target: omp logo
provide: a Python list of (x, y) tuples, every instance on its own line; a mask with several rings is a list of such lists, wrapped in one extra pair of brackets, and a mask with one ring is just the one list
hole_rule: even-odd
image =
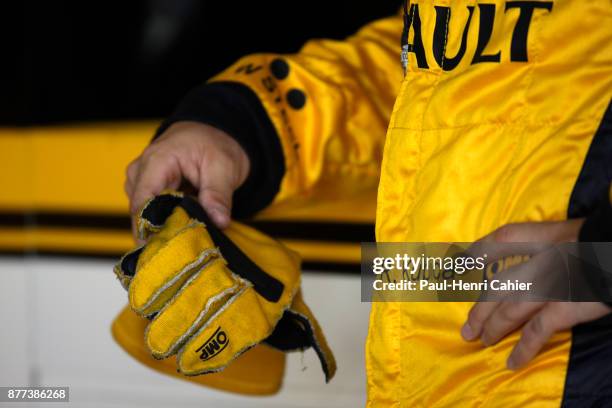
[(229, 343), (229, 339), (226, 333), (219, 326), (216, 331), (205, 341), (203, 345), (196, 350), (196, 353), (200, 352), (200, 359), (204, 361), (208, 360), (215, 356), (225, 349)]

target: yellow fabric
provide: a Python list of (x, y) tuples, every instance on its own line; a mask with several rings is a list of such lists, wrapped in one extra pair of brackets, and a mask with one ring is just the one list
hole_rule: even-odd
[(152, 357), (150, 352), (144, 342), (145, 330), (150, 321), (139, 316), (126, 306), (112, 323), (112, 334), (117, 343), (131, 356), (146, 366), (164, 374), (200, 385), (231, 392), (250, 395), (269, 395), (277, 393), (281, 386), (284, 377), (285, 359), (285, 354), (263, 344), (257, 345), (247, 353), (240, 356), (222, 372), (214, 373), (203, 376), (195, 376), (187, 377), (177, 372), (175, 356), (162, 360), (158, 360)]
[[(282, 56), (266, 54), (256, 54), (243, 58), (211, 81), (229, 80), (243, 82), (257, 93), (281, 137), (286, 169), (279, 194), (270, 208), (263, 211), (262, 215), (282, 209), (298, 207), (306, 202), (328, 202), (340, 200), (345, 204), (337, 216), (338, 221), (352, 217), (350, 211), (370, 215), (372, 200), (364, 197), (373, 197), (378, 182), (385, 132), (393, 103), (398, 91), (402, 76), (402, 69), (399, 63), (399, 40), (402, 29), (399, 16), (372, 23), (347, 41), (320, 40), (308, 42), (299, 54)], [(288, 63), (290, 70), (286, 79), (275, 80), (268, 67), (279, 56)], [(287, 103), (287, 95), (292, 88), (304, 91), (307, 97), (304, 107), (296, 110)], [(250, 66), (250, 70), (240, 68)]]
[[(407, 73), (402, 82), (399, 41), (402, 23), (398, 17), (375, 22), (346, 42), (312, 41), (297, 56), (250, 55), (214, 79), (244, 83), (258, 94), (273, 121), (283, 146), (287, 171), (271, 210), (290, 202), (319, 196), (348, 198), (379, 183), (376, 232), (378, 241), (472, 241), (509, 222), (565, 220), (569, 198), (591, 141), (612, 94), (612, 11), (609, 0), (577, 1), (554, 1), (550, 10), (536, 7), (529, 19), (525, 61), (511, 55), (513, 37), (522, 11), (504, 1), (486, 1), (496, 8), (490, 37), (480, 55), (499, 56), (499, 62), (474, 62), (482, 16), (479, 1), (417, 1), (427, 68), (418, 67), (415, 52), (408, 52)], [(555, 335), (532, 364), (516, 373), (505, 370), (505, 361), (518, 337), (514, 334), (489, 349), (461, 340), (460, 329), (471, 304), (413, 303), (375, 303), (372, 308), (366, 354), (368, 381), (368, 407), (502, 407), (509, 406), (558, 407), (562, 397), (571, 339), (569, 331)], [(445, 22), (441, 62), (437, 63), (433, 50), (437, 7), (451, 7)], [(290, 68), (286, 79), (275, 80), (268, 65), (276, 58), (285, 58)], [(284, 100), (289, 89), (304, 90), (307, 101), (302, 109), (294, 109)], [(439, 65), (450, 64), (461, 50), (462, 36), (469, 19), (464, 56), (453, 69), (443, 70)], [(411, 26), (407, 43), (415, 43), (415, 29)], [(240, 69), (249, 66), (263, 68), (256, 71)], [(398, 97), (390, 116), (394, 96)]]

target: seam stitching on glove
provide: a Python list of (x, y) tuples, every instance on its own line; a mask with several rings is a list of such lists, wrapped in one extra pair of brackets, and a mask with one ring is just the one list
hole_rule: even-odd
[(216, 248), (214, 249), (209, 249), (204, 251), (193, 261), (182, 268), (181, 271), (165, 282), (159, 289), (154, 292), (146, 303), (140, 308), (135, 311), (141, 313), (150, 307), (159, 297), (163, 292), (174, 284), (187, 273), (191, 270), (198, 266), (198, 264), (203, 263), (203, 266), (209, 263), (215, 255), (219, 255), (219, 254)]
[[(168, 357), (175, 353), (183, 344), (187, 338), (191, 337), (201, 324), (203, 319), (207, 314), (215, 303), (226, 295), (230, 294), (240, 287), (241, 282), (234, 277), (235, 284), (214, 296), (210, 297), (202, 311), (198, 315), (187, 331), (172, 341), (171, 345), (166, 353), (158, 354), (153, 353), (155, 358), (163, 359)], [(167, 308), (174, 304), (176, 299), (192, 284), (195, 279), (208, 270), (208, 266), (212, 264), (216, 259), (204, 264), (200, 270), (187, 280), (181, 288), (173, 297), (162, 309), (155, 319), (148, 325), (145, 331), (145, 337), (147, 340), (147, 345), (152, 352), (149, 340), (149, 330), (151, 326), (163, 313)], [(212, 316), (207, 320), (211, 320)]]

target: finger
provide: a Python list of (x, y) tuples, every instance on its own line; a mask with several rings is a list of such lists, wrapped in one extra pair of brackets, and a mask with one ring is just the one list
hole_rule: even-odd
[(126, 169), (126, 179), (124, 185), (124, 190), (130, 201), (134, 191), (134, 186), (140, 165), (140, 157), (130, 163)]
[(480, 337), (484, 323), (498, 306), (500, 302), (478, 302), (473, 305), (468, 314), (468, 317), (461, 330), (462, 337), (467, 341), (471, 341)]
[(224, 229), (230, 224), (231, 202), (231, 194), (228, 190), (220, 191), (213, 188), (207, 188), (200, 191), (198, 199), (201, 204), (204, 208), (209, 216), (218, 227)]
[(235, 295), (195, 333), (179, 352), (177, 358), (179, 371), (187, 375), (195, 375), (219, 371), (228, 365), (234, 358), (265, 339), (271, 334), (277, 322), (270, 320), (260, 305), (261, 301), (252, 287), (246, 287)]
[(517, 256), (528, 257), (544, 250), (550, 245), (539, 243), (525, 242), (503, 243), (495, 243), (488, 241), (476, 241), (469, 246), (465, 252), (465, 254), (475, 259), (480, 258), (484, 259), (485, 264), (489, 265), (509, 257), (513, 257)]
[(536, 223), (522, 223), (508, 224), (496, 230), (482, 239), (483, 241), (494, 242), (550, 242), (548, 243), (556, 242), (556, 240), (561, 223), (557, 222), (538, 222)]
[(507, 367), (513, 371), (523, 366), (533, 359), (541, 350), (553, 334), (557, 331), (571, 327), (574, 324), (573, 317), (566, 314), (559, 313), (558, 308), (554, 307), (555, 303), (549, 303), (532, 317), (523, 329), (521, 337), (511, 353), (507, 361)]
[(202, 224), (198, 224), (193, 227), (182, 229), (169, 241), (161, 245), (149, 243), (144, 251), (155, 251), (147, 260), (140, 265), (129, 286), (128, 295), (130, 305), (134, 311), (143, 316), (148, 316), (158, 311), (180, 288), (185, 281), (200, 270), (201, 266), (215, 256), (214, 244)]
[[(555, 300), (569, 300), (568, 287), (567, 267), (562, 256), (555, 247), (551, 246), (549, 250), (545, 250), (527, 259), (520, 257), (509, 257), (505, 259), (499, 271), (489, 276), (491, 289), (482, 293), (481, 300), (493, 301), (534, 302), (543, 302)], [(500, 290), (500, 286), (505, 284), (508, 286), (512, 285), (513, 289)], [(493, 290), (493, 281), (497, 281), (497, 290)], [(522, 285), (521, 289), (518, 285)]]
[(493, 311), (485, 322), (482, 328), (482, 333), (480, 337), (482, 342), (486, 347), (497, 343), (504, 337), (522, 326), (539, 310), (546, 304), (539, 302), (510, 302), (506, 301), (500, 303), (498, 307)]
[(220, 166), (220, 163), (211, 163), (211, 166), (202, 166), (201, 170), (198, 200), (216, 225), (220, 228), (226, 228), (230, 222), (230, 218), (232, 202), (232, 196), (235, 189), (234, 182), (231, 175)]
[(611, 313), (612, 311), (612, 307), (606, 304), (599, 302), (575, 302), (571, 303), (573, 312), (575, 317), (576, 323), (582, 323), (597, 319)]
[(169, 155), (155, 156), (152, 155), (143, 160), (139, 167), (139, 171), (136, 180), (130, 205), (131, 213), (135, 216), (147, 200), (160, 193), (165, 189), (176, 189), (180, 184), (181, 178), (180, 165), (174, 157)]
[(149, 349), (156, 358), (165, 358), (175, 353), (177, 349), (215, 313), (228, 299), (234, 293), (238, 291), (240, 283), (234, 274), (227, 273), (225, 264), (220, 258), (208, 263), (195, 275), (190, 278), (160, 312), (147, 328), (145, 335), (145, 340)]
[[(126, 179), (124, 183), (124, 190), (128, 198), (128, 202), (131, 203), (134, 191), (134, 186), (140, 164), (140, 157), (130, 163), (126, 169)], [(131, 216), (131, 226), (132, 234), (136, 242), (139, 246), (143, 244), (142, 240), (139, 239), (138, 235), (136, 218)]]
[(487, 262), (492, 262), (513, 255), (531, 255), (535, 253), (540, 252), (549, 247), (554, 242), (574, 241), (583, 222), (582, 218), (560, 222), (549, 222), (527, 223), (508, 224), (497, 229), (491, 233), (483, 237), (471, 245), (466, 252), (472, 256), (477, 257), (487, 254)]
[(544, 223), (523, 223), (521, 224), (508, 224), (499, 228), (470, 245), (466, 251), (466, 253), (475, 258), (480, 257), (484, 257), (486, 262), (489, 264), (510, 256), (523, 255), (532, 255), (542, 250), (542, 243), (538, 240), (533, 240), (534, 234), (549, 227)]

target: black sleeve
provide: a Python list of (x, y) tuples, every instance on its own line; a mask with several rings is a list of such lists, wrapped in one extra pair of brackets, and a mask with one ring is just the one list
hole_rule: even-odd
[(605, 200), (604, 204), (597, 208), (596, 211), (587, 217), (579, 233), (579, 242), (612, 242), (612, 206), (608, 200)]
[(284, 157), (279, 137), (259, 98), (251, 89), (244, 85), (233, 82), (216, 82), (199, 86), (186, 95), (174, 111), (161, 125), (155, 134), (154, 140), (172, 124), (179, 121), (194, 121), (210, 125), (227, 133), (241, 145), (250, 159), (250, 172), (246, 180), (234, 194), (232, 214), (234, 218), (243, 218), (251, 216), (271, 203), (278, 192), (285, 172)]

